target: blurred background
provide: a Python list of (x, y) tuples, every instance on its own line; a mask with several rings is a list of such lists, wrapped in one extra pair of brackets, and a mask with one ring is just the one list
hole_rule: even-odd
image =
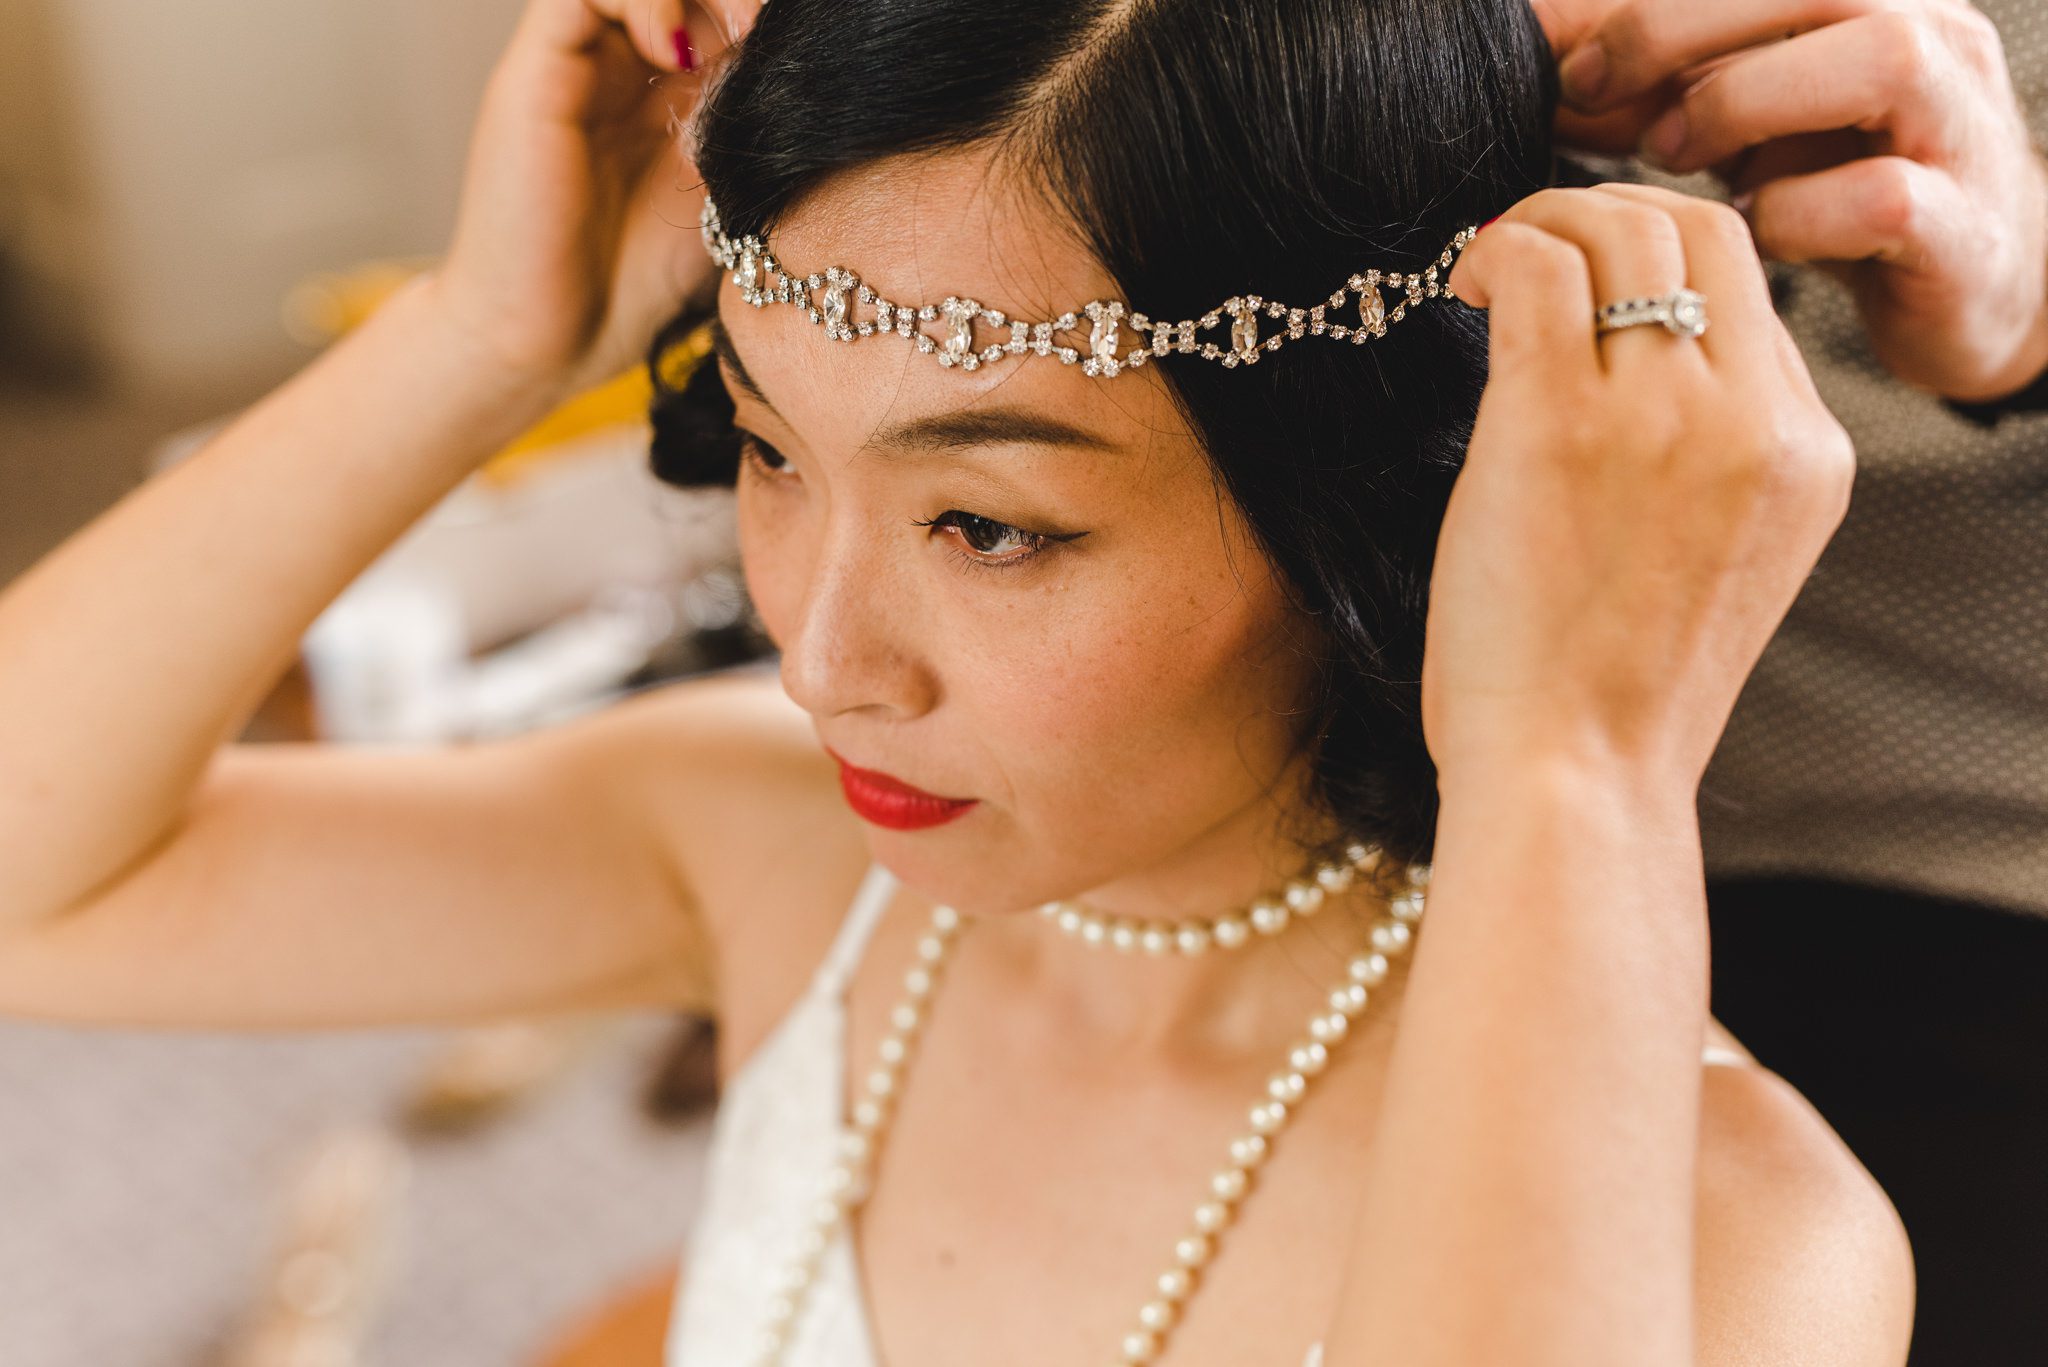
[[(629, 1017), (485, 1029), (246, 1036), (69, 1030), (0, 1020), (0, 1363), (7, 1367), (635, 1367), (654, 1366), (674, 1258), (693, 1210), (712, 1097), (710, 1026), (692, 1019)], [(0, 585), (308, 361), (446, 244), (472, 115), (519, 0), (179, 0), (0, 0)], [(740, 587), (725, 495), (673, 491), (646, 473), (645, 379), (631, 374), (569, 403), (460, 486), (327, 611), (245, 740), (434, 740), (501, 734), (551, 721), (668, 679), (758, 660), (763, 644)]]

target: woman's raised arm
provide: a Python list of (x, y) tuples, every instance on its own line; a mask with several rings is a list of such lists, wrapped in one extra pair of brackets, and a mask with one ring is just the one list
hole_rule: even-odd
[[(1731, 209), (1646, 186), (1540, 191), (1479, 233), (1449, 280), (1458, 297), (1489, 310), (1493, 372), (1439, 541), (1423, 674), (1424, 722), (1442, 797), (1428, 920), (1411, 968), (1340, 1318), (1327, 1342), (1326, 1367), (1690, 1367), (1761, 1361), (1897, 1367), (1910, 1321), (1910, 1263), (1895, 1215), (1797, 1095), (1764, 1072), (1713, 1068), (1753, 1104), (1730, 1147), (1755, 1179), (1702, 1173), (1702, 1045), (1708, 1010), (1708, 946), (1695, 798), (1699, 781), (1743, 682), (1847, 508), (1854, 467), (1852, 443), (1821, 401), (1772, 307), (1747, 227)], [(1690, 287), (1704, 293), (1712, 324), (1696, 339), (1647, 326), (1596, 336), (1595, 306)], [(1740, 1248), (1695, 1225), (1704, 1187), (1739, 1207)]]
[[(347, 754), (316, 746), (246, 751), (229, 743), (290, 661), (306, 626), (378, 555), (487, 456), (579, 386), (625, 369), (704, 272), (687, 203), (663, 213), (662, 197), (695, 179), (676, 161), (670, 123), (697, 78), (683, 74), (682, 0), (574, 0), (533, 0), (491, 79), (473, 140), (458, 229), (445, 261), (179, 466), (137, 488), (0, 593), (0, 965), (0, 1007), (88, 1015), (120, 1009), (114, 1001), (68, 1003), (23, 980), (23, 963), (40, 962), (48, 985), (58, 944), (96, 956), (98, 981), (174, 970), (179, 949), (211, 936), (218, 955), (250, 947), (248, 990), (256, 991), (268, 926), (316, 932), (328, 978), (318, 1016), (347, 1016), (353, 974), (380, 1012), (435, 1010), (435, 968), (454, 1008), (485, 1010), (500, 995), (535, 1001), (677, 952), (676, 895), (644, 828), (593, 791), (621, 723), (587, 724), (560, 737), (459, 752)], [(387, 906), (433, 915), (462, 905), (524, 940), (495, 952), (513, 961), (462, 961), (481, 941), (386, 914)], [(369, 982), (378, 973), (419, 980), (402, 1002)], [(233, 1013), (222, 1000), (189, 1003), (195, 1015)], [(288, 996), (307, 984), (272, 980), (266, 990)], [(432, 949), (448, 956), (430, 965), (405, 956)]]

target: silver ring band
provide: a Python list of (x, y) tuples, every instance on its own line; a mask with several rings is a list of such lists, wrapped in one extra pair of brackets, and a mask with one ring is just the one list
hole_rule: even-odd
[(1682, 288), (1660, 296), (1622, 300), (1602, 306), (1595, 312), (1596, 336), (1624, 328), (1654, 324), (1661, 325), (1673, 334), (1690, 338), (1698, 338), (1708, 327), (1705, 296), (1690, 289)]

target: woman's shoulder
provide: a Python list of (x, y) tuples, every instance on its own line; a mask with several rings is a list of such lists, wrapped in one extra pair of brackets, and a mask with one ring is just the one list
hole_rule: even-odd
[[(1896, 1367), (1905, 1362), (1915, 1301), (1915, 1276), (1909, 1238), (1890, 1198), (1810, 1101), (1785, 1078), (1761, 1065), (1703, 1068), (1696, 1241), (1699, 1362), (1705, 1367), (1752, 1362), (1797, 1362), (1824, 1367)], [(1733, 1045), (1733, 1037), (1717, 1027), (1709, 1037)]]
[(750, 667), (696, 677), (648, 690), (624, 703), (643, 714), (633, 729), (645, 803), (710, 942), (721, 1033), (745, 1037), (786, 1009), (826, 951), (871, 860), (863, 830), (841, 796), (836, 767), (816, 737), (809, 716), (789, 700), (772, 668)]

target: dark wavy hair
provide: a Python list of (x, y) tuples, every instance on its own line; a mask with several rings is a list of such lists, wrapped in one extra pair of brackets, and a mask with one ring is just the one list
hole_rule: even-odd
[[(1045, 191), (1128, 299), (1157, 317), (1195, 317), (1234, 293), (1313, 303), (1365, 264), (1420, 269), (1460, 227), (1486, 220), (1541, 186), (1574, 178), (1554, 157), (1555, 65), (1528, 0), (772, 0), (705, 98), (698, 165), (729, 233), (771, 235), (778, 219), (829, 175), (895, 155), (983, 147)], [(1174, 354), (1155, 362), (1178, 406), (1307, 622), (1317, 666), (1308, 730), (1315, 797), (1345, 828), (1407, 861), (1431, 858), (1437, 813), (1436, 773), (1420, 728), (1420, 678), (1429, 579), (1438, 532), (1487, 376), (1485, 315), (1446, 297), (1416, 308), (1385, 338), (1360, 346), (1304, 340), (1247, 369)], [(709, 362), (676, 389), (661, 381), (660, 357), (707, 314), (715, 294), (694, 300), (655, 340), (654, 470), (685, 488), (731, 484), (737, 474), (731, 403)]]

